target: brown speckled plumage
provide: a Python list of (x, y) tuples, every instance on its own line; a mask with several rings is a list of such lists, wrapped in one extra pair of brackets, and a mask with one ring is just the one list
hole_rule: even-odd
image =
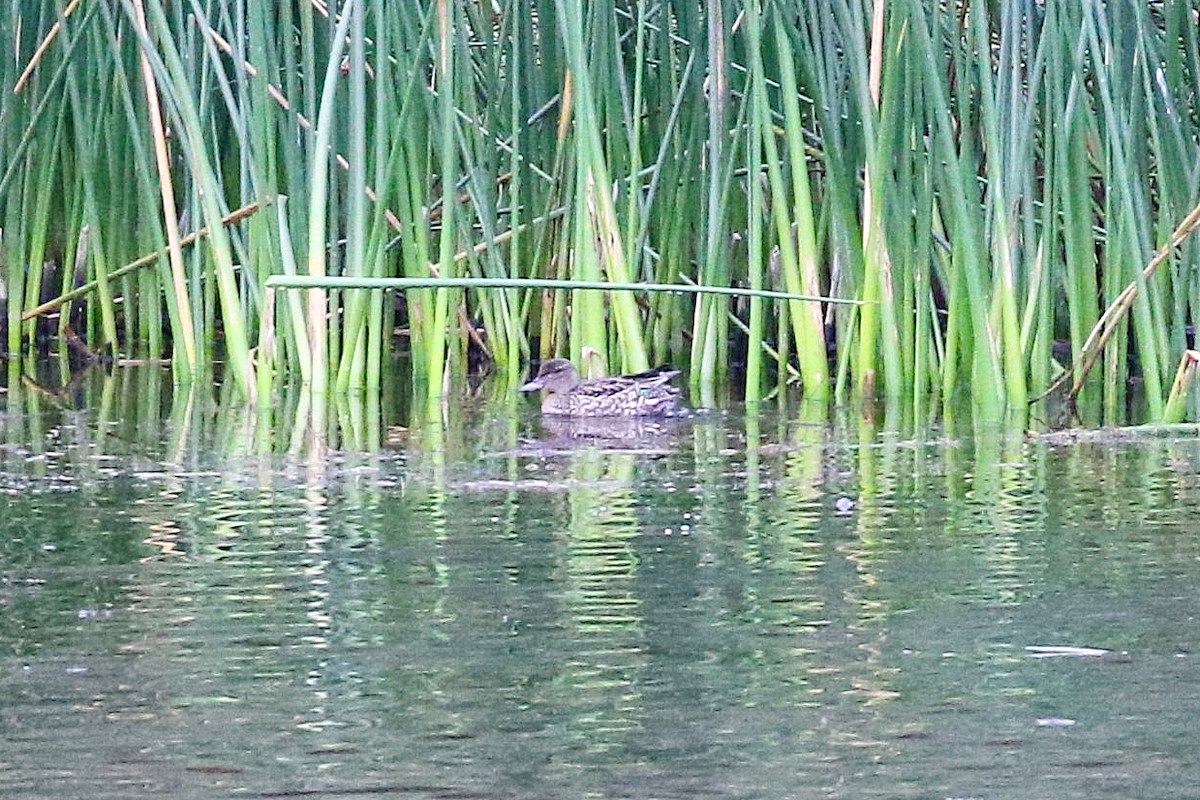
[(556, 358), (543, 362), (535, 379), (518, 388), (521, 392), (543, 391), (541, 409), (544, 414), (580, 417), (670, 416), (675, 413), (680, 395), (679, 390), (666, 384), (680, 371), (662, 367), (633, 375), (615, 376), (582, 381), (574, 365), (569, 360)]

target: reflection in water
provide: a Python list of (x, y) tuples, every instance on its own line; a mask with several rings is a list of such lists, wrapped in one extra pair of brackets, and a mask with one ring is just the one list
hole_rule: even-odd
[(74, 411), (10, 384), (0, 414), (0, 708), (6, 746), (0, 767), (6, 798), (378, 795), (414, 797), (1173, 797), (1200, 778), (1193, 754), (1200, 547), (1193, 524), (1200, 504), (1200, 446), (1193, 441), (1042, 440), (1003, 430), (973, 430), (954, 419), (925, 431), (889, 416), (828, 418), (825, 408), (712, 413), (621, 432), (523, 417), (503, 395), (408, 429), (383, 411), (345, 401), (330, 407), (328, 450), (304, 446), (312, 432), (299, 394), (264, 417), (223, 411), (198, 392), (172, 394), (161, 381), (119, 370)]

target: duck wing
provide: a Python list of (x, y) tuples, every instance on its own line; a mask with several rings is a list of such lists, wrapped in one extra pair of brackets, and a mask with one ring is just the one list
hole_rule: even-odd
[(613, 380), (621, 379), (648, 387), (663, 384), (680, 374), (680, 370), (671, 367), (667, 365), (660, 365), (643, 372), (627, 375), (614, 377)]

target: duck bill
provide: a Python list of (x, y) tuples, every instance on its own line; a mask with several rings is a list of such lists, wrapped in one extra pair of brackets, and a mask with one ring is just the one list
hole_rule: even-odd
[(530, 392), (537, 391), (543, 388), (543, 383), (539, 380), (536, 379), (518, 387), (517, 391), (522, 392)]

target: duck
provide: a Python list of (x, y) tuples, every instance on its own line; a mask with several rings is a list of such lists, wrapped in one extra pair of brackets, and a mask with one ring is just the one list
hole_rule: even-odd
[(542, 391), (541, 411), (547, 415), (569, 417), (671, 417), (677, 412), (680, 390), (667, 384), (677, 374), (679, 370), (661, 366), (641, 373), (583, 380), (573, 362), (562, 358), (554, 358), (542, 362), (536, 377), (518, 388), (520, 392)]

